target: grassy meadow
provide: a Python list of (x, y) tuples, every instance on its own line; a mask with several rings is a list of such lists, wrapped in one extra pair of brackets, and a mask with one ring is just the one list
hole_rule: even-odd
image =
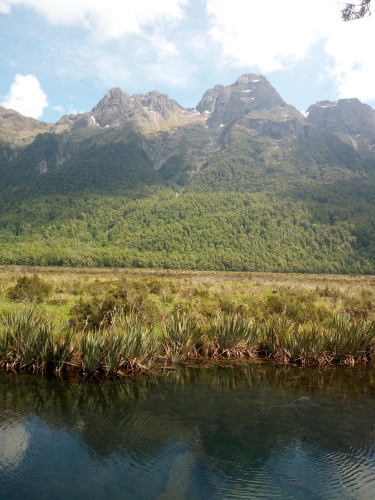
[(287, 363), (322, 366), (334, 363), (354, 365), (375, 360), (375, 276), (351, 275), (324, 275), (119, 269), (16, 267), (0, 267), (0, 366), (5, 370), (92, 375), (116, 376), (174, 366), (173, 364), (199, 359), (258, 358)]

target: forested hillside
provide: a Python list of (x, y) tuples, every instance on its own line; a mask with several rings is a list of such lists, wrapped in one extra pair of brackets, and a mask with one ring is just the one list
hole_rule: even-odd
[(111, 90), (89, 114), (65, 116), (55, 125), (23, 121), (12, 129), (7, 121), (15, 114), (0, 114), (0, 264), (118, 266), (290, 272), (341, 273), (375, 273), (375, 162), (374, 148), (375, 112), (354, 99), (355, 113), (351, 124), (350, 103), (318, 103), (310, 108), (307, 118), (285, 103), (265, 78), (258, 75), (244, 75), (230, 87), (217, 86), (206, 93), (195, 110), (185, 109), (158, 92), (130, 97), (118, 89)]

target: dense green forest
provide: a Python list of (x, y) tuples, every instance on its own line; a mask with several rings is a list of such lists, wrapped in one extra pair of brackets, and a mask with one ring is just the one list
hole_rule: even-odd
[[(372, 208), (364, 199), (360, 205), (352, 205), (345, 194), (340, 198), (325, 202), (309, 199), (289, 199), (270, 193), (188, 193), (178, 196), (170, 189), (158, 189), (151, 195), (134, 199), (124, 196), (110, 196), (89, 194), (78, 196), (55, 196), (43, 197), (14, 204), (0, 215), (0, 264), (7, 264), (176, 268), (218, 270), (333, 273), (374, 273), (375, 251), (374, 247), (375, 221), (371, 218)], [(341, 200), (342, 210), (336, 211)]]
[(148, 158), (140, 153), (134, 143), (97, 146), (92, 146), (46, 176), (33, 174), (27, 170), (28, 161), (21, 156), (17, 169), (12, 174), (14, 181), (3, 187), (0, 208), (0, 264), (80, 266), (147, 267), (176, 269), (369, 274), (375, 273), (375, 201), (373, 164), (358, 157), (354, 150), (337, 139), (327, 141), (323, 135), (304, 141), (286, 137), (272, 148), (253, 140), (240, 128), (229, 133), (229, 146), (212, 154), (197, 172), (182, 155), (171, 156), (162, 169), (156, 172)]

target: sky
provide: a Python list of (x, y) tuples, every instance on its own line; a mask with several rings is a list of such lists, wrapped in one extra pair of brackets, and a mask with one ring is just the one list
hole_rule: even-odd
[(0, 0), (0, 105), (44, 121), (55, 122), (65, 114), (90, 111), (111, 88), (119, 87), (128, 94), (143, 93), (156, 89), (174, 99), (182, 106), (195, 108), (206, 90), (218, 84), (231, 85), (241, 74), (252, 73), (265, 75), (285, 101), (303, 112), (316, 101), (355, 97), (375, 108), (375, 16), (348, 22), (341, 21), (340, 12), (344, 4), (336, 0), (70, 0)]

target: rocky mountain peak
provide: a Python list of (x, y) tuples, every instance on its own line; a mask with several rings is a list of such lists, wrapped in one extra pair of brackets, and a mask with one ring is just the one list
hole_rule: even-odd
[(160, 114), (162, 117), (167, 119), (171, 113), (177, 113), (185, 111), (177, 102), (170, 98), (166, 95), (156, 90), (154, 90), (144, 94), (136, 94), (132, 96), (135, 103), (148, 111)]
[(113, 88), (106, 93), (106, 94), (92, 110), (91, 112), (95, 121), (99, 126), (103, 127), (120, 125), (123, 118), (128, 116), (133, 107), (132, 100), (130, 96), (122, 91), (120, 88)]
[(269, 84), (268, 80), (262, 75), (250, 73), (251, 74), (245, 74), (240, 76), (233, 85), (235, 87), (246, 88), (246, 89), (254, 83), (258, 83), (260, 82), (264, 83)]
[(369, 138), (375, 139), (375, 111), (369, 106), (361, 102), (356, 98), (350, 99), (340, 99), (334, 102), (326, 100), (317, 102), (309, 107), (306, 113), (308, 121), (313, 124), (327, 129), (333, 132), (354, 135), (361, 134)]
[(48, 123), (29, 117), (24, 116), (14, 110), (5, 108), (0, 106), (0, 141), (1, 143), (13, 146), (22, 146), (28, 144), (33, 141), (36, 136), (40, 133), (48, 132), (52, 130), (53, 124)]
[(197, 112), (209, 114), (208, 123), (215, 126), (228, 123), (255, 112), (259, 117), (259, 112), (266, 111), (267, 116), (273, 113), (279, 114), (283, 111), (295, 118), (301, 119), (300, 113), (294, 108), (286, 104), (285, 102), (264, 76), (255, 74), (246, 74), (239, 77), (236, 82), (228, 86), (217, 85), (206, 92), (197, 107)]
[(154, 119), (150, 114), (157, 114), (164, 119), (168, 119), (171, 114), (183, 113), (184, 109), (175, 101), (171, 99), (166, 95), (156, 90), (151, 91), (145, 94), (135, 94), (131, 96), (125, 93), (120, 88), (112, 88), (91, 111), (95, 123), (101, 127), (111, 127), (120, 125), (131, 118), (135, 118), (148, 121)]

